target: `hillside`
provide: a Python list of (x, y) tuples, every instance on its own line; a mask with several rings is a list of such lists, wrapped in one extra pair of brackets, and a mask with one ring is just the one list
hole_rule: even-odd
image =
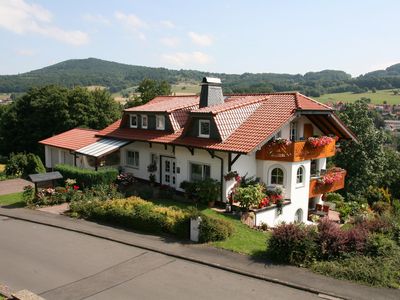
[(78, 85), (87, 86), (104, 86), (112, 92), (117, 92), (138, 85), (141, 80), (148, 78), (159, 80), (165, 80), (175, 86), (181, 87), (196, 84), (205, 76), (221, 77), (225, 93), (240, 93), (247, 92), (256, 93), (263, 92), (298, 91), (314, 97), (329, 93), (350, 92), (361, 93), (373, 88), (379, 89), (400, 88), (400, 64), (394, 65), (382, 71), (377, 71), (355, 78), (343, 71), (331, 70), (325, 70), (318, 72), (309, 72), (303, 75), (299, 74), (254, 73), (232, 74), (203, 72), (194, 70), (172, 70), (164, 68), (156, 68), (118, 63), (93, 58), (75, 59), (62, 62), (40, 69), (16, 75), (0, 75), (0, 93), (26, 92), (31, 87), (55, 84), (69, 87)]

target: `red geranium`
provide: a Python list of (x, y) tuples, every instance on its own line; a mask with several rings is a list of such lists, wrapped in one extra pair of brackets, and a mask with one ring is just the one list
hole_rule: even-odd
[(79, 190), (79, 186), (75, 185), (74, 184), (73, 189), (76, 190), (74, 191)]
[(322, 147), (331, 143), (334, 139), (335, 138), (324, 136), (320, 137), (310, 137), (307, 139), (307, 143), (311, 145), (311, 147), (315, 148)]
[(269, 206), (270, 200), (268, 197), (264, 197), (266, 198), (263, 198), (260, 202), (258, 207), (261, 208)]

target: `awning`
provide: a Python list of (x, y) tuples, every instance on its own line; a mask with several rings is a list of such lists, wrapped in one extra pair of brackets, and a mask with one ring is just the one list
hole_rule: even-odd
[(129, 143), (130, 143), (130, 141), (115, 139), (105, 138), (79, 149), (75, 152), (85, 155), (95, 157), (100, 157), (113, 152), (117, 150), (123, 146)]
[(31, 181), (32, 182), (36, 184), (37, 183), (61, 179), (64, 177), (57, 171), (54, 172), (51, 172), (35, 174), (31, 174), (28, 176)]

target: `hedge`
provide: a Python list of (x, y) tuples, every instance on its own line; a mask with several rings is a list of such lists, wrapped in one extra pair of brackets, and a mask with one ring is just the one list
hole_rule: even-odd
[(88, 169), (84, 169), (68, 165), (59, 164), (55, 166), (55, 170), (60, 172), (63, 175), (64, 179), (75, 179), (78, 185), (83, 188), (87, 188), (96, 185), (100, 185), (104, 184), (107, 185), (112, 183), (116, 180), (119, 173), (117, 169), (111, 168), (103, 168), (96, 171)]
[[(181, 209), (177, 207), (164, 207), (134, 196), (128, 198), (103, 201), (99, 200), (81, 201), (74, 201), (70, 203), (70, 209), (74, 215), (93, 220), (105, 222), (143, 231), (153, 233), (165, 233), (172, 234), (178, 237), (188, 239), (190, 227), (190, 219), (193, 213), (190, 209)], [(222, 240), (230, 236), (233, 231), (233, 226), (228, 222), (217, 218), (206, 216), (200, 213), (202, 220), (200, 231), (200, 241), (203, 242)]]

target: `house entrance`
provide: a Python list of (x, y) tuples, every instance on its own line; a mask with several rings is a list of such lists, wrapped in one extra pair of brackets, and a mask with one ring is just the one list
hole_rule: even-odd
[(176, 184), (176, 162), (175, 158), (167, 157), (163, 157), (161, 158), (162, 168), (162, 184), (170, 186), (175, 188)]

